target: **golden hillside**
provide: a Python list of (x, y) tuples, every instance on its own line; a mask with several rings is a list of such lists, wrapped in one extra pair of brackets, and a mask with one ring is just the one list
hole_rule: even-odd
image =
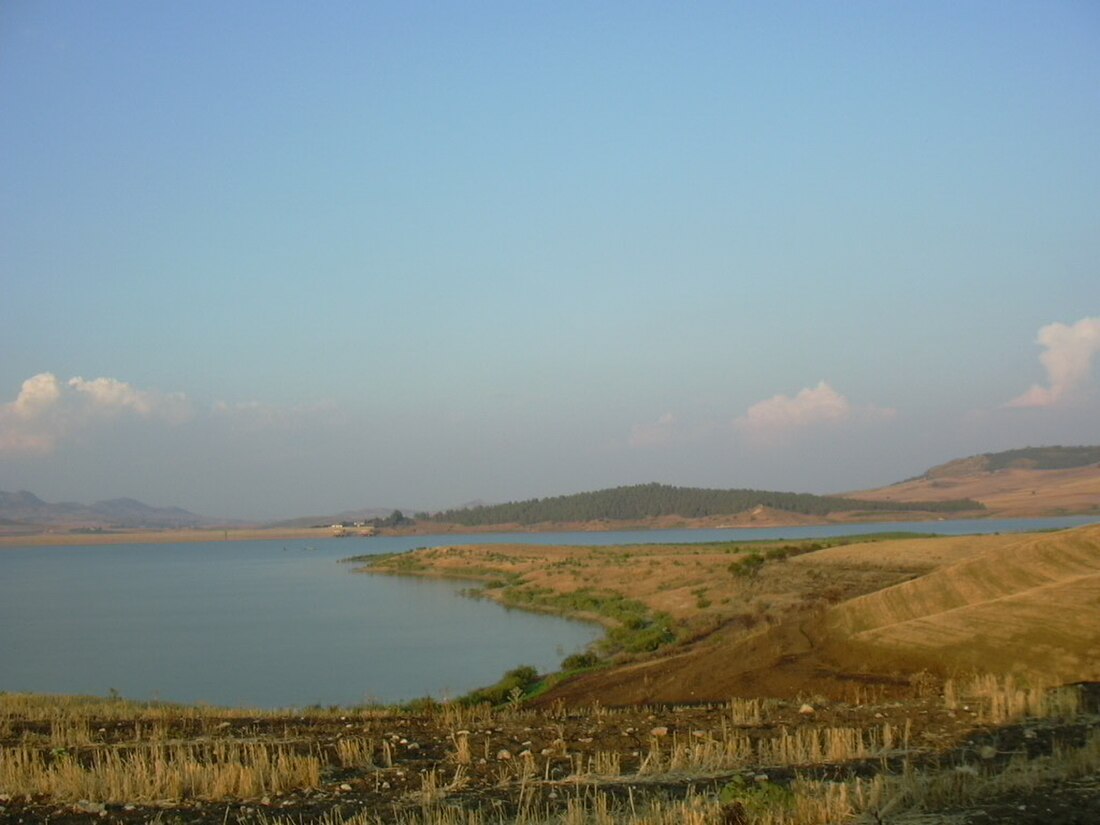
[(1047, 534), (995, 535), (903, 540), (829, 548), (793, 558), (773, 571), (790, 583), (802, 580), (831, 583), (858, 576), (859, 570), (909, 579), (824, 608), (788, 611), (778, 624), (747, 634), (733, 624), (721, 627), (701, 643), (681, 653), (582, 676), (551, 692), (551, 697), (578, 704), (598, 700), (606, 704), (716, 700), (731, 696), (789, 696), (801, 693), (849, 698), (865, 686), (904, 692), (914, 674), (925, 670), (944, 676), (977, 672), (1026, 675), (1033, 681), (1053, 684), (1100, 679), (1100, 525)]
[(851, 600), (830, 610), (825, 626), (828, 646), (842, 648), (844, 660), (872, 659), (881, 665), (922, 666), (941, 671), (972, 669), (1029, 674), (1058, 682), (1100, 678), (1100, 525), (1052, 534), (1024, 536), (939, 569), (920, 578)]
[(854, 498), (879, 501), (936, 501), (965, 498), (981, 502), (993, 517), (1021, 517), (1100, 512), (1100, 464), (1068, 469), (1043, 470), (1022, 468), (1008, 468), (991, 471), (961, 472), (957, 475), (924, 477), (877, 489), (851, 492), (844, 495)]

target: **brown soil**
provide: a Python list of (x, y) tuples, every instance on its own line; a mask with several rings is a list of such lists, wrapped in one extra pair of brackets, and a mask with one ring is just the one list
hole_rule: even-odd
[[(936, 694), (901, 702), (873, 699), (871, 690), (859, 704), (825, 702), (815, 697), (812, 714), (805, 714), (802, 700), (767, 702), (760, 722), (737, 723), (728, 705), (573, 709), (470, 712), (465, 720), (436, 711), (421, 713), (347, 711), (346, 715), (259, 716), (215, 725), (195, 718), (163, 723), (154, 736), (173, 743), (245, 740), (335, 756), (337, 741), (347, 737), (368, 737), (374, 744), (372, 765), (326, 768), (318, 786), (289, 789), (255, 798), (78, 801), (0, 793), (0, 821), (14, 823), (202, 823), (319, 822), (366, 814), (372, 822), (390, 822), (434, 808), (459, 806), (488, 813), (491, 823), (515, 812), (520, 795), (536, 810), (561, 812), (569, 799), (591, 795), (595, 790), (641, 803), (649, 794), (680, 799), (690, 793), (713, 797), (728, 781), (744, 776), (751, 783), (764, 770), (770, 783), (787, 784), (797, 776), (835, 781), (901, 770), (903, 758), (912, 767), (942, 769), (977, 763), (984, 772), (1003, 765), (1013, 753), (1041, 758), (1057, 747), (1080, 747), (1098, 719), (1093, 714), (1064, 722), (1042, 720), (994, 725), (981, 722), (977, 708), (950, 711)], [(638, 776), (639, 769), (653, 747), (669, 750), (673, 745), (722, 741), (733, 728), (754, 741), (772, 739), (786, 732), (840, 728), (879, 730), (887, 723), (899, 733), (909, 727), (906, 741), (868, 758), (786, 765), (748, 764), (737, 770), (685, 770)], [(951, 812), (964, 824), (1094, 822), (1086, 818), (1064, 818), (1098, 810), (1096, 782), (1079, 781), (1040, 786)], [(103, 719), (90, 718), (91, 742), (63, 749), (90, 758), (95, 749), (132, 747), (134, 729), (150, 730), (150, 723), (113, 716)], [(0, 745), (12, 747), (49, 741), (50, 723), (11, 721)], [(444, 786), (459, 774), (462, 782), (427, 805), (423, 794), (426, 778), (434, 771)], [(599, 755), (618, 757), (619, 774), (576, 772)], [(469, 730), (470, 761), (459, 769), (456, 742), (459, 729)], [(534, 767), (526, 780), (520, 778), (522, 764)], [(383, 740), (393, 761), (384, 765)], [(982, 749), (996, 752), (983, 763)]]

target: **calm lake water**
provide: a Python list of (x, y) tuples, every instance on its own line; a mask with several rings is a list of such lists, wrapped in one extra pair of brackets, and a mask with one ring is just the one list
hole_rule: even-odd
[(597, 626), (518, 611), (462, 596), (460, 583), (353, 574), (337, 560), (350, 555), (399, 551), (426, 545), (511, 542), (596, 545), (819, 537), (904, 529), (953, 535), (1052, 529), (1096, 522), (1094, 516), (1055, 519), (973, 520), (780, 528), (357, 538), (315, 541), (270, 541), (0, 549), (0, 690), (105, 695), (114, 689), (125, 697), (244, 706), (275, 707), (405, 700), (419, 696), (452, 697), (495, 680), (506, 670), (525, 663), (546, 671), (602, 635)]

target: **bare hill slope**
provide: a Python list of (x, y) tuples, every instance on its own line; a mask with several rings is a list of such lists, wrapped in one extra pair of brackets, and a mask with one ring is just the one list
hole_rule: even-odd
[(986, 551), (975, 557), (939, 569), (927, 575), (847, 602), (830, 611), (826, 625), (831, 644), (844, 639), (847, 657), (866, 657), (941, 670), (979, 669), (993, 671), (1017, 671), (1061, 681), (1100, 678), (1100, 526), (1022, 539), (1013, 545)]
[(925, 669), (945, 676), (970, 671), (1023, 674), (1050, 683), (1100, 679), (1100, 524), (1057, 533), (1016, 536), (957, 537), (834, 548), (793, 558), (786, 564), (810, 567), (811, 574), (827, 580), (831, 569), (863, 565), (927, 571), (915, 578), (819, 611), (795, 616), (762, 632), (747, 636), (735, 628), (723, 628), (694, 648), (675, 656), (582, 676), (553, 691), (549, 697), (580, 703), (597, 700), (607, 704), (725, 700), (734, 695), (790, 696), (814, 693), (849, 698), (860, 685), (905, 688), (911, 675)]
[(849, 497), (878, 501), (931, 502), (963, 498), (975, 500), (984, 505), (992, 517), (1020, 517), (1100, 512), (1100, 465), (1050, 470), (1013, 467), (995, 470), (969, 469), (961, 462), (952, 462), (959, 474), (936, 473), (879, 489), (845, 493)]

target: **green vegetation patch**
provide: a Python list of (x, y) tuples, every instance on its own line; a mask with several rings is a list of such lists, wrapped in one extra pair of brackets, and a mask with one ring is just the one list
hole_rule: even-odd
[(368, 556), (363, 560), (369, 568), (387, 570), (398, 573), (418, 573), (428, 571), (428, 566), (421, 559), (414, 555), (415, 551), (404, 553), (387, 554), (378, 556)]
[(533, 666), (520, 666), (505, 673), (499, 681), (492, 685), (475, 690), (458, 699), (458, 703), (466, 705), (490, 704), (496, 706), (508, 703), (518, 704), (523, 698), (527, 697), (538, 684), (540, 680), (538, 672)]
[(736, 819), (740, 816), (750, 815), (754, 820), (756, 816), (769, 815), (775, 816), (793, 807), (795, 802), (795, 795), (790, 789), (782, 785), (763, 779), (759, 781), (741, 776), (737, 776), (720, 789), (719, 798), (727, 821), (748, 821)]
[(783, 561), (788, 558), (809, 553), (828, 548), (855, 544), (912, 539), (935, 538), (935, 534), (898, 531), (892, 532), (885, 531), (870, 534), (833, 537), (798, 543), (774, 544), (766, 548), (733, 546), (727, 549), (727, 552), (741, 552), (746, 554), (728, 566), (729, 572), (738, 577), (751, 578), (758, 574), (767, 561)]
[(995, 470), (1016, 467), (1042, 470), (1067, 469), (1100, 463), (1100, 446), (1052, 446), (1048, 447), (1029, 447), (985, 455), (988, 470)]
[(612, 591), (598, 591), (587, 587), (564, 593), (558, 593), (548, 588), (528, 586), (509, 589), (504, 592), (504, 603), (513, 606), (559, 613), (597, 615), (614, 621), (616, 625), (609, 630), (598, 646), (607, 656), (618, 652), (637, 653), (651, 652), (676, 640), (671, 617), (664, 613), (652, 611), (643, 603)]
[(728, 569), (733, 575), (745, 578), (750, 578), (755, 576), (764, 565), (765, 557), (758, 553), (750, 553), (737, 561), (730, 564)]

